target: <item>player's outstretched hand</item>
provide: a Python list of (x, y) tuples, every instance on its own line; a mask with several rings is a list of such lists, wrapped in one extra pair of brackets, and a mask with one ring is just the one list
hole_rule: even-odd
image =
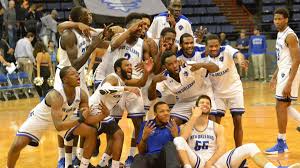
[(171, 119), (171, 120), (167, 125), (166, 127), (170, 130), (171, 133), (174, 138), (178, 136), (178, 128), (176, 123), (174, 119)]
[(197, 118), (198, 117), (202, 115), (202, 111), (200, 107), (193, 107), (192, 110), (192, 116)]
[(153, 80), (153, 82), (157, 83), (163, 81), (167, 79), (165, 75), (164, 76), (165, 71), (162, 72), (154, 76), (152, 80)]
[(145, 142), (148, 138), (154, 131), (156, 129), (155, 125), (155, 121), (147, 121), (144, 128), (142, 138), (143, 141)]
[(78, 28), (85, 36), (90, 37), (91, 37), (91, 32), (96, 32), (94, 29), (87, 25), (80, 22), (76, 23), (78, 24)]

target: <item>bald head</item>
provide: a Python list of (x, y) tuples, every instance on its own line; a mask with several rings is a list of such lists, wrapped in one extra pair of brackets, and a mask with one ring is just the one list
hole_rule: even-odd
[(14, 0), (10, 0), (9, 3), (9, 8), (14, 8), (15, 6), (15, 1)]
[(181, 14), (182, 6), (181, 0), (171, 0), (169, 4), (168, 9), (171, 15), (173, 15), (176, 20)]

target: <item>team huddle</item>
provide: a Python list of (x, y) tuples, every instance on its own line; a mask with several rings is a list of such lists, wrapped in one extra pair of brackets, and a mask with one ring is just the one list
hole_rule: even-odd
[[(58, 151), (58, 168), (78, 167), (82, 168), (99, 167), (107, 167), (118, 168), (123, 166), (120, 162), (124, 139), (124, 134), (118, 123), (125, 111), (132, 120), (134, 127), (129, 155), (124, 166), (136, 168), (146, 167), (221, 168), (231, 167), (236, 168), (246, 166), (246, 159), (251, 158), (259, 167), (268, 168), (278, 167), (269, 162), (255, 143), (243, 144), (242, 116), (245, 111), (242, 82), (235, 66), (236, 61), (242, 68), (248, 68), (248, 63), (240, 51), (228, 45), (221, 47), (219, 36), (212, 34), (206, 35), (205, 44), (197, 44), (189, 20), (180, 14), (181, 6), (180, 0), (171, 0), (169, 7), (169, 12), (162, 13), (155, 17), (151, 24), (151, 19), (147, 14), (131, 13), (125, 18), (125, 28), (110, 25), (100, 29), (91, 28), (92, 17), (88, 10), (82, 7), (74, 7), (70, 14), (70, 21), (63, 22), (57, 27), (61, 34), (59, 45), (60, 62), (57, 68), (54, 83), (54, 89), (50, 91), (42, 101), (31, 110), (27, 119), (19, 129), (8, 154), (7, 168), (14, 168), (19, 157), (21, 150), (28, 145), (37, 146), (44, 132), (51, 128), (56, 129), (59, 144)], [(278, 68), (274, 74), (271, 82), (276, 90), (276, 106), (279, 128), (279, 136), (275, 146), (264, 152), (269, 154), (288, 152), (285, 136), (287, 120), (285, 116), (291, 112), (295, 116), (300, 115), (291, 105), (291, 101), (297, 99), (300, 78), (299, 63), (299, 42), (296, 35), (288, 25), (285, 9), (277, 9), (274, 15), (274, 23), (279, 31), (276, 43), (276, 47), (278, 62)], [(99, 48), (105, 50), (102, 61), (95, 70), (94, 75), (95, 90), (91, 96), (85, 78), (85, 69), (91, 54)], [(234, 139), (236, 148), (226, 152), (224, 128), (220, 123), (223, 116), (229, 108), (234, 125)], [(107, 134), (107, 147), (99, 163), (94, 167), (90, 162), (90, 158), (99, 154), (99, 134)], [(145, 121), (146, 114), (152, 108), (156, 118)], [(198, 36), (205, 35), (205, 29), (199, 28)], [(300, 164), (292, 164), (290, 168), (299, 168)], [(137, 149), (139, 154), (135, 156)]]

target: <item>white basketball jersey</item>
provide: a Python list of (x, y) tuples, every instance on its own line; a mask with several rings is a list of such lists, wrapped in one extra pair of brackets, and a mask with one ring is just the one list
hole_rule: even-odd
[(212, 57), (210, 58), (221, 63), (223, 63), (218, 67), (220, 68), (218, 72), (213, 73), (209, 73), (210, 80), (212, 84), (213, 90), (215, 97), (222, 98), (227, 98), (234, 97), (237, 93), (242, 92), (243, 92), (242, 81), (241, 83), (240, 77), (235, 66), (234, 58), (235, 54), (239, 52), (239, 51), (228, 45), (224, 46), (221, 46), (219, 55), (216, 57)]
[[(63, 98), (63, 104), (62, 108), (63, 114), (62, 119), (63, 121), (66, 120), (70, 119), (74, 114), (78, 110), (80, 102), (80, 88), (78, 87), (75, 88), (76, 92), (75, 97), (72, 103), (69, 105), (65, 94), (63, 89), (57, 90)], [(45, 102), (46, 99), (42, 99), (44, 100), (36, 106), (32, 111), (36, 117), (40, 118), (46, 121), (52, 121), (51, 108)]]
[(196, 45), (195, 44), (193, 53), (191, 57), (187, 56), (184, 54), (183, 49), (180, 49), (176, 54), (178, 60), (182, 60), (186, 62), (191, 61), (199, 63), (206, 62), (208, 61), (206, 60), (210, 58), (208, 57), (206, 57), (205, 54), (205, 46), (203, 45)]
[(133, 67), (132, 78), (137, 79), (141, 78), (142, 77), (142, 73), (136, 71), (135, 66), (142, 61), (143, 61), (143, 39), (138, 38), (138, 39), (135, 44), (130, 45), (125, 42), (118, 48), (113, 51), (111, 51), (111, 47), (108, 48), (106, 53), (103, 57), (102, 61), (97, 68), (95, 73), (96, 80), (103, 80), (107, 74), (109, 74), (114, 73), (114, 69), (113, 67), (115, 62), (120, 58), (124, 58), (128, 59), (132, 66)]
[(293, 34), (297, 38), (298, 44), (299, 46), (299, 41), (296, 34), (295, 33), (290, 27), (287, 27), (284, 31), (280, 32), (279, 31), (277, 35), (276, 46), (277, 64), (279, 69), (290, 69), (292, 65), (292, 60), (289, 49), (286, 43), (286, 38), (289, 34)]
[(204, 131), (200, 131), (194, 128), (192, 129), (192, 133), (190, 137), (189, 137), (187, 141), (191, 149), (201, 158), (201, 162), (205, 162), (204, 163), (210, 159), (213, 155), (215, 152), (217, 148), (217, 141), (214, 129), (214, 122), (209, 120), (208, 123), (207, 127)]
[[(59, 65), (57, 66), (58, 68), (55, 75), (54, 86), (55, 89), (61, 89), (62, 85), (62, 82), (59, 75), (60, 69), (67, 66), (71, 66), (71, 63), (68, 57), (67, 51), (62, 49), (60, 43), (59, 44), (59, 50), (58, 50), (60, 57)], [(86, 49), (89, 44), (87, 38), (79, 34), (77, 31), (73, 30), (71, 30), (75, 33), (77, 40), (77, 47), (78, 53), (77, 58), (81, 57), (85, 53)], [(80, 87), (86, 91), (88, 95), (89, 95), (85, 79), (84, 69), (87, 67), (87, 62), (85, 65), (78, 70), (78, 72), (80, 76)]]
[[(101, 84), (98, 87), (92, 96), (90, 97), (89, 102), (92, 106), (92, 104), (96, 104), (98, 105), (102, 100), (109, 110), (110, 110), (119, 102), (122, 97), (123, 93), (124, 92), (117, 92), (109, 94), (103, 95), (100, 92), (102, 86), (105, 82), (106, 77)], [(107, 76), (114, 76), (118, 81), (118, 85), (116, 86), (125, 86), (125, 84), (123, 80), (116, 74), (114, 73), (112, 73)]]
[(194, 98), (198, 96), (206, 93), (206, 89), (203, 89), (204, 78), (206, 74), (206, 70), (201, 68), (200, 70), (193, 72), (190, 70), (191, 66), (184, 65), (179, 68), (181, 68), (179, 73), (180, 83), (171, 77), (168, 71), (164, 72), (167, 79), (163, 81), (164, 85), (169, 89), (172, 94), (177, 96), (180, 99), (185, 99)]
[[(78, 52), (77, 57), (78, 58), (85, 54), (86, 49), (89, 44), (89, 42), (85, 36), (80, 35), (77, 31), (73, 29), (72, 32), (74, 32), (75, 35), (77, 40), (77, 48)], [(59, 47), (60, 49), (58, 51), (60, 56), (60, 60), (58, 66), (60, 68), (62, 68), (66, 66), (71, 66), (71, 63), (68, 56), (67, 51), (62, 49), (60, 44), (59, 42)], [(86, 64), (77, 72), (81, 73), (81, 72), (87, 64)]]

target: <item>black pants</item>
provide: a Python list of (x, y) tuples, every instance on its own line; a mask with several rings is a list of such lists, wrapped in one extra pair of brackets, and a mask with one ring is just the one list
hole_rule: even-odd
[[(40, 66), (40, 76), (43, 77), (44, 81), (44, 83), (40, 86), (36, 86), (35, 84), (35, 87), (38, 93), (40, 98), (43, 99), (46, 95), (53, 87), (51, 87), (49, 86), (47, 81), (50, 76), (50, 74), (49, 67), (45, 66)], [(35, 70), (35, 75), (36, 73), (36, 68)]]
[(168, 142), (163, 148), (160, 153), (153, 154), (149, 154), (143, 155), (139, 154), (134, 157), (134, 161), (132, 165), (131, 164), (131, 168), (180, 168), (180, 164), (176, 148), (173, 142)]

